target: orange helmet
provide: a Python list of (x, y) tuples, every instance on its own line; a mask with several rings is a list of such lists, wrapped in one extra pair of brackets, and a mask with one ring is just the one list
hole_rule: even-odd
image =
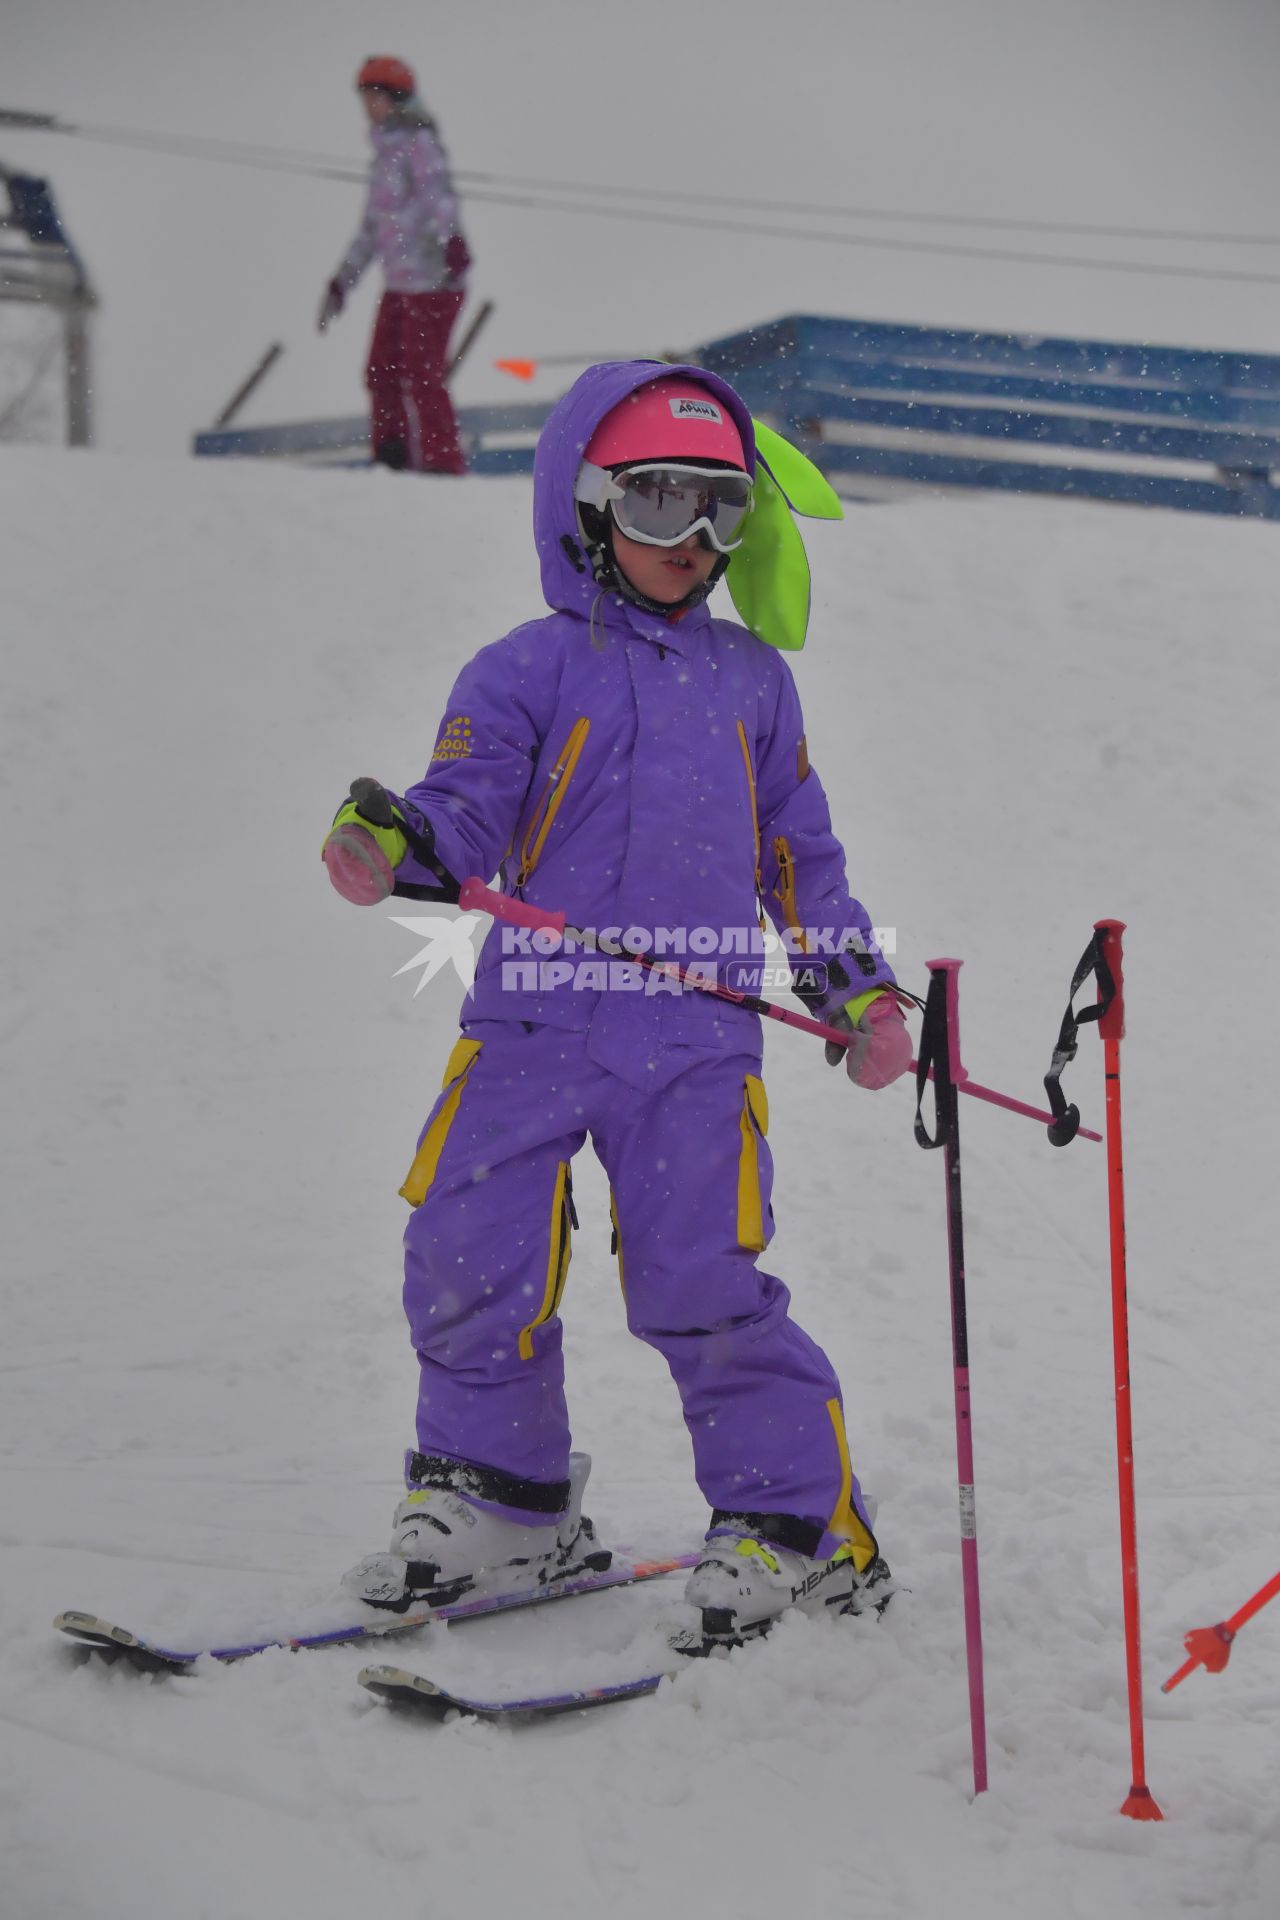
[(412, 95), (416, 89), (416, 80), (412, 68), (405, 62), (393, 56), (381, 55), (367, 58), (359, 70), (356, 81), (357, 89), (376, 88), (395, 94)]

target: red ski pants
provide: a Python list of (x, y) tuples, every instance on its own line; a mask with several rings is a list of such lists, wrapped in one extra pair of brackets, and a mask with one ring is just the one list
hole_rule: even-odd
[(460, 289), (421, 293), (384, 292), (378, 310), (365, 376), (371, 399), (371, 439), (375, 460), (388, 445), (403, 449), (403, 460), (389, 462), (417, 470), (461, 475), (466, 471), (454, 410), (444, 381), (448, 340), (464, 299)]

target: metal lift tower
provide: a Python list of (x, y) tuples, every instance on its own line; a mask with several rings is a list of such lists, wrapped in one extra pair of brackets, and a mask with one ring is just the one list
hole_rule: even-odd
[(60, 317), (65, 378), (67, 445), (86, 446), (92, 443), (90, 324), (97, 300), (84, 266), (63, 228), (49, 183), (43, 179), (0, 164), (0, 302), (22, 303), (46, 307)]

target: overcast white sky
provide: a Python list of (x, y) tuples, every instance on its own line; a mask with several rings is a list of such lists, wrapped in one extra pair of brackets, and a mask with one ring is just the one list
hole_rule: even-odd
[[(1280, 233), (1279, 0), (677, 0), (4, 0), (0, 105), (53, 112), (84, 124), (233, 138), (363, 159), (367, 150), (351, 76), (365, 53), (395, 51), (416, 65), (457, 167), (709, 192), (1058, 220)], [(900, 254), (783, 239), (705, 233), (471, 202), (464, 211), (477, 264), (472, 291), (498, 303), (483, 349), (459, 381), (463, 400), (523, 394), (490, 366), (494, 356), (665, 351), (792, 310), (1280, 350), (1280, 288)], [(361, 368), (377, 277), (327, 339), (314, 335), (314, 307), (360, 213), (359, 187), (0, 130), (0, 162), (47, 173), (103, 298), (97, 345), (98, 438), (107, 446), (176, 449), (213, 416), (272, 339), (288, 349), (248, 418), (296, 418), (361, 410)], [(1280, 273), (1280, 250), (864, 226), (859, 232)], [(567, 377), (557, 369), (533, 391), (557, 391)]]

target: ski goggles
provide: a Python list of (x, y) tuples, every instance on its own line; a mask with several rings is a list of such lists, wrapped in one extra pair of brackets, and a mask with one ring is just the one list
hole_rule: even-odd
[(611, 508), (615, 525), (626, 537), (647, 545), (672, 548), (700, 531), (719, 554), (730, 554), (741, 544), (743, 524), (752, 507), (752, 479), (743, 471), (731, 468), (711, 468), (671, 462), (636, 463), (617, 472), (584, 461), (575, 483), (575, 500), (603, 511)]

